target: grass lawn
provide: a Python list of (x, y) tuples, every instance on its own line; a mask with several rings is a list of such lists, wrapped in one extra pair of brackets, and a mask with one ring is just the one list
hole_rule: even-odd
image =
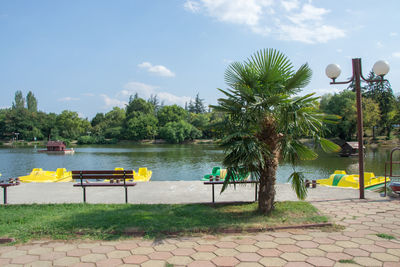
[(257, 213), (257, 203), (223, 204), (218, 204), (214, 206), (205, 204), (148, 205), (114, 204), (60, 204), (38, 205), (9, 205), (0, 207), (0, 237), (10, 237), (15, 238), (17, 242), (23, 242), (32, 239), (48, 238), (55, 239), (87, 238), (108, 240), (126, 236), (126, 229), (134, 229), (142, 231), (149, 237), (157, 237), (166, 232), (180, 232), (188, 234), (198, 231), (214, 232), (222, 228), (271, 227), (301, 224), (327, 222), (327, 218), (320, 215), (315, 207), (306, 202), (296, 201), (298, 202), (278, 202), (274, 211), (268, 216), (263, 216)]

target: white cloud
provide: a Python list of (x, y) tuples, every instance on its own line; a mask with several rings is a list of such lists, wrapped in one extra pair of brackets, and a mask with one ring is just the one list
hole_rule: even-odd
[(152, 95), (156, 95), (161, 101), (165, 101), (166, 104), (177, 104), (183, 106), (186, 102), (190, 102), (191, 98), (186, 96), (177, 96), (168, 92), (158, 91), (159, 87), (138, 82), (130, 82), (124, 85), (124, 90), (120, 91), (117, 95), (121, 97), (127, 97), (133, 95), (137, 93), (141, 97), (147, 99)]
[(96, 95), (92, 93), (91, 93), (82, 93), (83, 97), (84, 96), (92, 97)]
[(184, 3), (184, 7), (185, 9), (194, 13), (198, 12), (200, 8), (199, 3), (198, 3), (194, 1), (189, 0)]
[(327, 94), (333, 94), (338, 93), (343, 89), (332, 87), (330, 88), (321, 88), (316, 90), (316, 95), (321, 96)]
[(174, 77), (175, 75), (173, 72), (164, 66), (160, 65), (152, 65), (152, 64), (148, 62), (144, 62), (140, 64), (139, 63), (138, 67), (146, 69), (149, 72), (154, 73), (157, 75), (167, 77)]
[(310, 0), (287, 0), (283, 1), (261, 0), (187, 0), (184, 5), (187, 10), (193, 10), (192, 6), (195, 6), (196, 12), (204, 14), (217, 19), (222, 22), (243, 25), (257, 34), (266, 35), (274, 34), (278, 39), (291, 40), (307, 43), (323, 43), (333, 39), (341, 38), (345, 36), (345, 31), (339, 28), (325, 23), (323, 18), (331, 11), (327, 9), (314, 6)]
[(105, 104), (105, 108), (116, 107), (114, 106), (121, 107), (125, 107), (126, 104), (128, 104), (128, 102), (123, 100), (120, 100), (116, 98), (111, 98), (108, 96), (104, 94), (101, 94), (100, 97), (102, 97)]
[(297, 9), (299, 6), (299, 1), (297, 0), (291, 0), (287, 1), (281, 1), (281, 4), (286, 11), (290, 11), (294, 9)]
[(77, 101), (81, 99), (77, 98), (71, 97), (62, 97), (64, 98), (59, 98), (58, 101), (63, 102), (73, 101)]
[(400, 58), (400, 52), (395, 52), (391, 54), (393, 55), (392, 56), (396, 58)]
[(398, 33), (396, 32), (391, 32), (390, 35), (391, 36), (393, 37), (398, 35)]
[(339, 53), (342, 53), (344, 51), (341, 49), (337, 49), (335, 50)]
[(383, 43), (380, 41), (379, 40), (376, 44), (378, 48), (380, 48), (384, 47)]

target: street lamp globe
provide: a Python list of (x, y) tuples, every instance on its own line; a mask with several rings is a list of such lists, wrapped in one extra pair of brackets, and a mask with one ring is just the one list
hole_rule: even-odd
[(335, 64), (329, 64), (326, 68), (325, 72), (328, 77), (334, 80), (335, 79), (341, 74), (341, 70), (339, 65)]
[(387, 61), (383, 60), (380, 60), (376, 62), (373, 67), (373, 71), (376, 75), (380, 76), (384, 76), (385, 75), (389, 72), (390, 68), (389, 63)]

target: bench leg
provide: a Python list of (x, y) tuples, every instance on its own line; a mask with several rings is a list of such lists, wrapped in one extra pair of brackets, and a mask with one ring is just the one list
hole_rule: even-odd
[(86, 203), (86, 187), (85, 186), (81, 187), (83, 188), (83, 202)]
[(212, 184), (212, 203), (215, 203), (214, 190), (214, 184)]
[(127, 187), (125, 187), (125, 202), (127, 205), (128, 201), (128, 196)]
[(258, 191), (257, 193), (258, 189), (258, 185), (256, 182), (255, 187), (255, 202), (257, 202), (258, 198), (258, 193), (257, 195)]
[(5, 206), (7, 203), (7, 187), (3, 187), (3, 202)]

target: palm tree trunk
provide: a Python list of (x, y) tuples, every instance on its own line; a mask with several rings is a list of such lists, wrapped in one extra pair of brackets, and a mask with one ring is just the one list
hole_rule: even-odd
[(258, 195), (259, 196), (258, 209), (262, 214), (268, 214), (274, 209), (275, 191), (276, 175), (276, 171), (278, 166), (278, 162), (276, 158), (268, 160), (265, 168), (261, 171), (260, 178), (260, 185)]

